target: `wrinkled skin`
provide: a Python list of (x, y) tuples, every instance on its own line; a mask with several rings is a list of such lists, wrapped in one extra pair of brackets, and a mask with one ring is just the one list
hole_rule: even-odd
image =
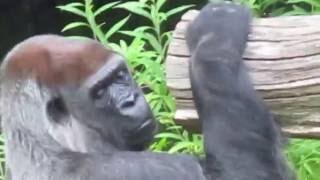
[(235, 178), (239, 180), (288, 180), (279, 149), (278, 132), (272, 120), (272, 116), (261, 100), (256, 94), (245, 71), (241, 56), (245, 47), (249, 30), (250, 14), (247, 9), (237, 5), (227, 4), (209, 4), (201, 12), (198, 18), (190, 25), (187, 38), (192, 57), (190, 69), (192, 88), (200, 117), (203, 124), (206, 157), (202, 162), (189, 155), (173, 155), (148, 152), (144, 150), (152, 140), (156, 127), (154, 119), (141, 91), (133, 80), (124, 59), (120, 56), (94, 41), (72, 40), (53, 35), (44, 35), (33, 37), (19, 44), (8, 53), (1, 67), (1, 111), (7, 144), (7, 157), (8, 179), (13, 180), (166, 180), (230, 180)]

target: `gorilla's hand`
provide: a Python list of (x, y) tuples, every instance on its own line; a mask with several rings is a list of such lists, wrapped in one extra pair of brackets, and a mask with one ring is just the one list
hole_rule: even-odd
[[(250, 28), (249, 24), (251, 20), (251, 13), (246, 7), (232, 4), (228, 3), (217, 4), (211, 3), (202, 9), (201, 12), (188, 29), (187, 34), (187, 43), (192, 53), (203, 41), (207, 41), (207, 39), (211, 39), (207, 43), (219, 43), (227, 41), (230, 41), (230, 46), (232, 46), (234, 50), (238, 50), (241, 55), (246, 47), (247, 36), (249, 32)], [(215, 47), (213, 44), (211, 47)], [(211, 40), (215, 39), (215, 41)]]

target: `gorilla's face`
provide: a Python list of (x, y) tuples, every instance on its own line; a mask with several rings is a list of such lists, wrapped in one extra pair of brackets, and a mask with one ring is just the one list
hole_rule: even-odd
[[(76, 126), (82, 126), (75, 131), (83, 131), (81, 137), (91, 132), (99, 132), (98, 136), (106, 142), (110, 143), (117, 148), (125, 150), (144, 150), (153, 138), (156, 127), (155, 121), (149, 106), (144, 97), (142, 92), (133, 79), (123, 58), (117, 55), (113, 55), (98, 71), (91, 75), (80, 85), (68, 86), (64, 86), (58, 89), (58, 97), (53, 97), (47, 106), (47, 111), (52, 121), (60, 125), (65, 126), (69, 123), (69, 130), (74, 131)], [(73, 121), (73, 125), (68, 122), (65, 121)]]

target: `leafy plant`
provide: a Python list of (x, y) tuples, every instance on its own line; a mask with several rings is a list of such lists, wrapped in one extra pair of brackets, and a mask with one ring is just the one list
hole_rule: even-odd
[(320, 2), (317, 0), (233, 0), (235, 1), (245, 5), (249, 7), (253, 11), (254, 15), (258, 17), (273, 16), (280, 16), (295, 15), (299, 15), (316, 14), (320, 12)]
[[(191, 135), (181, 127), (176, 125), (173, 120), (173, 114), (175, 110), (175, 103), (173, 98), (170, 94), (166, 85), (164, 69), (163, 63), (165, 59), (169, 44), (172, 38), (172, 31), (165, 31), (163, 27), (170, 17), (193, 6), (190, 5), (182, 6), (166, 11), (162, 10), (167, 0), (144, 0), (124, 2), (114, 2), (108, 3), (98, 8), (94, 7), (92, 0), (84, 0), (83, 3), (71, 3), (62, 6), (58, 6), (59, 9), (76, 15), (82, 17), (83, 21), (73, 22), (64, 27), (62, 31), (68, 31), (77, 28), (89, 28), (93, 35), (92, 37), (96, 39), (106, 46), (111, 48), (125, 57), (133, 70), (134, 77), (145, 93), (145, 95), (156, 117), (162, 125), (161, 128), (162, 132), (156, 136), (156, 141), (150, 148), (155, 151), (168, 151), (172, 153), (179, 152), (198, 154), (202, 152), (201, 135)], [(112, 10), (120, 9), (125, 10), (130, 13), (129, 15), (115, 24), (105, 33), (102, 28), (105, 23), (97, 23), (96, 17)], [(129, 19), (131, 15), (137, 15), (149, 21), (149, 24), (143, 26), (137, 27), (133, 30), (120, 30)], [(117, 43), (111, 42), (110, 37), (117, 33), (133, 38), (131, 42), (121, 40)]]
[(296, 170), (298, 178), (298, 179), (303, 180), (318, 180), (320, 176), (320, 141), (318, 140), (308, 140), (296, 139), (292, 139), (290, 145), (286, 151), (286, 153), (289, 159)]
[[(101, 7), (97, 9), (94, 9), (93, 2), (92, 0), (86, 0), (82, 3), (78, 2), (70, 3), (66, 5), (58, 6), (60, 10), (68, 12), (81, 17), (85, 20), (83, 21), (71, 22), (62, 29), (62, 32), (68, 31), (73, 29), (82, 27), (89, 28), (92, 32), (93, 38), (99, 40), (103, 45), (107, 45), (109, 42), (109, 38), (114, 34), (128, 21), (129, 17), (127, 17), (121, 20), (117, 23), (113, 25), (114, 26), (108, 30), (110, 31), (104, 32), (102, 30), (102, 26), (106, 25), (105, 24), (104, 22), (99, 24), (96, 22), (96, 18), (104, 12), (109, 10), (119, 3), (119, 1), (108, 3)], [(85, 38), (83, 37), (77, 36), (73, 36), (73, 38)]]

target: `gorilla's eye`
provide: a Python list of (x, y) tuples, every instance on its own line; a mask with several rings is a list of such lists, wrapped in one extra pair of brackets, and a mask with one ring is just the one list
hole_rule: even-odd
[(46, 110), (49, 117), (49, 118), (55, 122), (60, 123), (63, 121), (64, 117), (68, 115), (68, 111), (64, 102), (62, 98), (60, 97), (56, 97), (49, 101), (47, 104)]
[(105, 89), (103, 88), (97, 87), (99, 88), (95, 88), (93, 91), (92, 89), (91, 96), (94, 100), (95, 99), (101, 99), (103, 96), (105, 92)]
[(119, 70), (116, 76), (116, 79), (120, 80), (124, 80), (126, 76), (126, 72), (124, 70), (120, 70), (120, 72)]
[(131, 81), (130, 78), (131, 77), (129, 72), (128, 69), (123, 69), (119, 70), (116, 74), (114, 78), (115, 82), (119, 84), (129, 85)]

